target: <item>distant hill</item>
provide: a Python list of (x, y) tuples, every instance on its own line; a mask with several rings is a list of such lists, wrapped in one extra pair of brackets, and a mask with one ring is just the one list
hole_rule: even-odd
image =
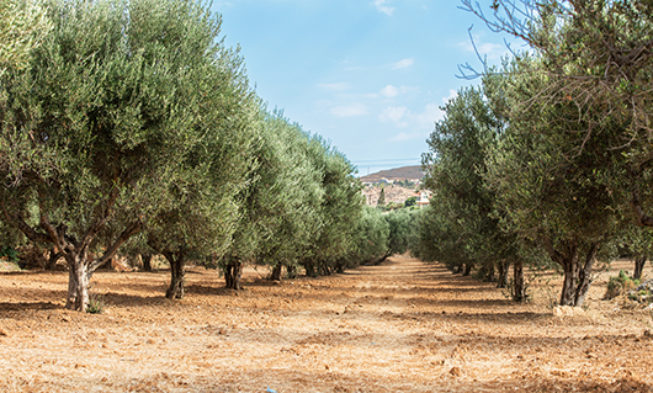
[(407, 166), (386, 170), (384, 170), (360, 177), (360, 180), (364, 182), (376, 182), (382, 179), (393, 180), (403, 180), (407, 179), (412, 180), (421, 180), (424, 176), (424, 172), (421, 166), (417, 165), (415, 166)]

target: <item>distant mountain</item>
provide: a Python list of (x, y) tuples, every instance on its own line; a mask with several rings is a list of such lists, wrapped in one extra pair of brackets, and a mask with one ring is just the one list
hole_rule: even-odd
[(421, 180), (424, 176), (424, 172), (421, 166), (418, 165), (414, 166), (407, 166), (386, 170), (384, 170), (360, 177), (361, 182), (376, 182), (382, 179), (393, 180)]

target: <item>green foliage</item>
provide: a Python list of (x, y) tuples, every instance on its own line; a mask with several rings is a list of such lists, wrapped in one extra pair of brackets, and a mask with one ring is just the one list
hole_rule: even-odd
[(8, 246), (3, 246), (5, 247), (0, 248), (0, 258), (4, 258), (3, 257), (12, 262), (18, 262), (19, 259), (17, 250), (12, 247)]
[(631, 291), (635, 288), (640, 284), (639, 280), (630, 278), (623, 270), (620, 270), (618, 275), (610, 278), (607, 286), (607, 290), (604, 298), (608, 300), (614, 298), (618, 296), (624, 295)]
[(105, 304), (102, 298), (98, 296), (92, 296), (89, 301), (89, 304), (86, 310), (87, 313), (92, 314), (102, 314), (104, 310)]
[(389, 228), (388, 245), (389, 254), (402, 254), (408, 251), (411, 239), (414, 235), (415, 227), (415, 221), (416, 211), (412, 211), (408, 209), (399, 209), (389, 213), (384, 216)]
[(432, 203), (421, 218), (420, 229), (422, 233), (416, 254), (428, 259), (437, 259), (453, 269), (463, 265), (481, 264), (492, 265), (499, 259), (515, 258), (516, 247), (510, 235), (503, 232), (498, 219), (492, 215), (495, 207), (495, 193), (485, 186), (486, 158), (503, 126), (503, 122), (485, 101), (483, 92), (478, 88), (463, 89), (444, 106), (445, 118), (438, 122), (428, 141), (430, 151), (423, 156), (423, 162), (428, 168), (425, 185), (433, 191)]
[(389, 247), (388, 242), (390, 234), (390, 227), (388, 222), (379, 210), (368, 206), (364, 206), (363, 213), (355, 232), (355, 240), (356, 248), (352, 257), (362, 263), (374, 261), (388, 255), (389, 251)]
[(6, 67), (12, 67), (23, 68), (28, 65), (28, 57), (31, 50), (38, 45), (48, 32), (51, 27), (51, 23), (47, 17), (42, 2), (38, 0), (4, 0), (0, 2), (0, 75), (1, 77)]
[(404, 207), (410, 207), (415, 206), (417, 201), (417, 197), (413, 196), (405, 200), (404, 205)]

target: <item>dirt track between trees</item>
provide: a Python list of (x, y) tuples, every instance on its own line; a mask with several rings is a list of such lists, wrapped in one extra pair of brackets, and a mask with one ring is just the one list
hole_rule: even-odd
[(0, 392), (265, 392), (268, 387), (278, 392), (484, 392), (488, 391), (561, 392), (575, 391), (610, 392), (653, 392), (653, 323), (650, 309), (618, 309), (618, 303), (598, 300), (606, 288), (600, 279), (591, 291), (588, 310), (561, 314), (549, 306), (544, 292), (537, 293), (533, 304), (513, 305), (494, 285), (451, 274), (439, 265), (430, 265), (400, 255), (379, 266), (361, 268), (328, 278), (287, 280), (276, 286), (259, 278), (265, 272), (248, 270), (246, 291), (237, 292), (222, 289), (223, 282), (216, 272), (197, 268), (188, 273), (188, 294), (181, 302), (162, 299), (169, 273), (95, 273), (92, 292), (102, 296), (106, 312), (97, 316), (62, 310), (67, 273), (0, 273)]

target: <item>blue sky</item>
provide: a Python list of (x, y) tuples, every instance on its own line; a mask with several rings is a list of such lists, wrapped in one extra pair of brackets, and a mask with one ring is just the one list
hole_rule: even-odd
[(487, 55), (489, 63), (496, 63), (507, 51), (500, 36), (491, 32), (476, 17), (457, 8), (460, 3), (455, 0), (214, 0), (213, 9), (223, 15), (223, 31), (228, 45), (240, 45), (250, 79), (269, 107), (282, 109), (288, 118), (302, 125), (305, 130), (322, 135), (357, 166), (361, 175), (387, 168), (419, 164), (420, 155), (428, 149), (425, 140), (442, 114), (439, 108), (459, 87), (473, 83), (456, 78), (458, 64), (467, 62), (480, 66), (466, 30), (474, 23), (473, 34), (480, 53)]

